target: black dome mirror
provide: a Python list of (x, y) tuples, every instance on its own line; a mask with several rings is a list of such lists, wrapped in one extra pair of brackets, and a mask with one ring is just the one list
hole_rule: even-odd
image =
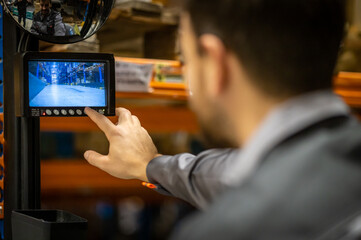
[(105, 22), (109, 15), (113, 6), (114, 0), (2, 0), (5, 11), (16, 21), (17, 25), (27, 32), (41, 40), (54, 43), (74, 43), (86, 39), (98, 31)]

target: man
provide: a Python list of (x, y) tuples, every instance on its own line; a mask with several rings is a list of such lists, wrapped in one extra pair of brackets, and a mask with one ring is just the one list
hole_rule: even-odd
[[(191, 84), (192, 97), (189, 102), (197, 114), (209, 140), (242, 147), (242, 152), (231, 168), (219, 169), (227, 172), (234, 186), (215, 200), (206, 212), (198, 213), (179, 227), (173, 239), (316, 239), (361, 209), (361, 126), (350, 114), (347, 106), (331, 92), (333, 71), (344, 31), (345, 0), (213, 0), (187, 0), (184, 4), (184, 9), (181, 19), (181, 41), (187, 66), (186, 77)], [(105, 133), (110, 143), (109, 155), (104, 156), (92, 151), (86, 151), (85, 158), (92, 164), (119, 178), (134, 178), (156, 182), (170, 172), (162, 171), (163, 162), (157, 156), (157, 151), (137, 119), (124, 109), (117, 109), (119, 117), (117, 125), (112, 124), (108, 119), (87, 108), (87, 113)], [(191, 179), (200, 172), (192, 169), (185, 173)]]
[(32, 34), (33, 33), (38, 35), (53, 36), (65, 36), (66, 30), (61, 17), (60, 13), (51, 9), (51, 0), (40, 0), (40, 7), (41, 7), (40, 11), (35, 14), (33, 18), (33, 23), (30, 30)]
[(21, 20), (23, 20), (23, 25), (25, 28), (26, 24), (26, 14), (27, 6), (31, 4), (30, 0), (18, 0), (13, 4), (17, 7), (18, 11), (18, 20), (19, 24), (21, 24)]

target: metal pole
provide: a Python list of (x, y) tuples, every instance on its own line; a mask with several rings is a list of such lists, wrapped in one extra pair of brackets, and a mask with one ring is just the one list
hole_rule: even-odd
[[(40, 119), (33, 117), (17, 117), (20, 122), (20, 134), (21, 153), (20, 164), (21, 172), (20, 181), (22, 193), (21, 204), (21, 209), (40, 209), (41, 205), (40, 196), (41, 189), (40, 191)], [(19, 52), (26, 51), (39, 51), (39, 41), (35, 38), (26, 33), (23, 33), (27, 35), (22, 39), (26, 42), (21, 42), (18, 44), (23, 44), (23, 47), (20, 47)]]
[(32, 118), (18, 117), (18, 121), (20, 121), (21, 137), (20, 135), (21, 151), (20, 165), (21, 173), (20, 177), (21, 195), (21, 209), (40, 209), (40, 158), (39, 154), (40, 132), (40, 123), (39, 118)]

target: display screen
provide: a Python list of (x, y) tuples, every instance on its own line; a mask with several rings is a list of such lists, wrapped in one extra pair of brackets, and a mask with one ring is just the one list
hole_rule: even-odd
[(102, 107), (106, 106), (106, 85), (105, 72), (106, 62), (82, 61), (62, 61), (46, 60), (36, 61), (30, 60), (28, 64), (29, 94), (29, 107), (84, 107), (88, 106), (93, 107)]

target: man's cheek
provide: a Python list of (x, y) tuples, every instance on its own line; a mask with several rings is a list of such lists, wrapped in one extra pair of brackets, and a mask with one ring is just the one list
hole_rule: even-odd
[(189, 105), (190, 109), (198, 115), (202, 111), (200, 102), (199, 95), (195, 94), (192, 91), (192, 95), (189, 98)]

